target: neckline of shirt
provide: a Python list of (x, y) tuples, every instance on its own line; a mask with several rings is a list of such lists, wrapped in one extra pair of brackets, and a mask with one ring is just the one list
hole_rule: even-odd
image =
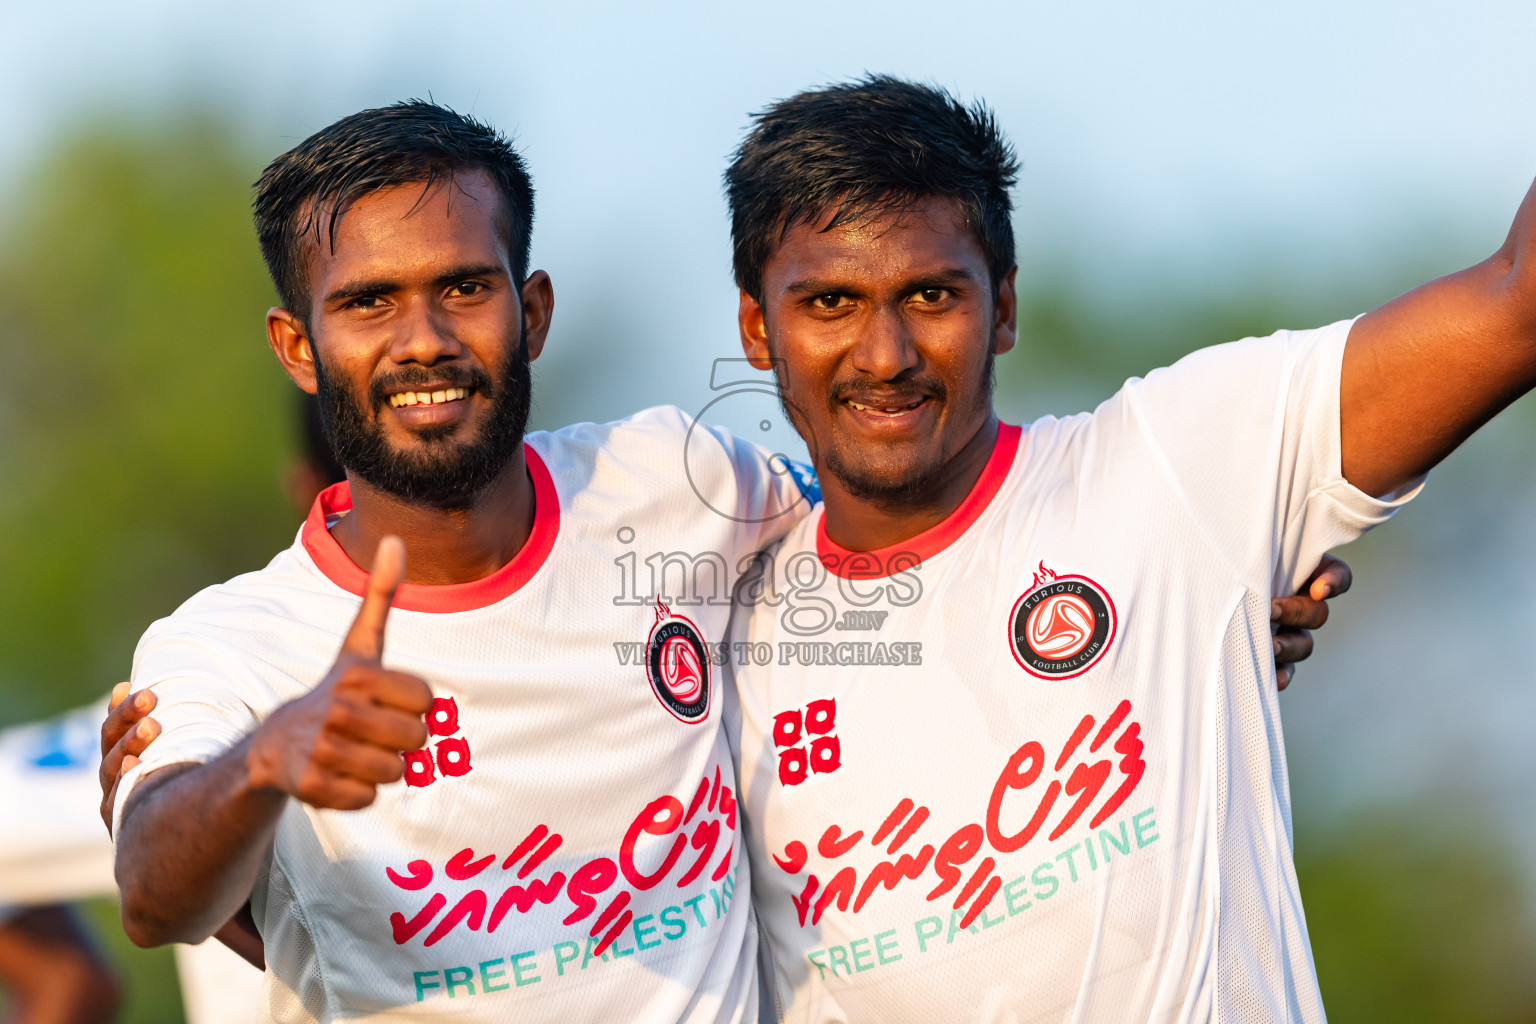
[[(534, 517), (530, 534), (519, 551), (505, 565), (487, 577), (466, 583), (438, 585), (402, 584), (392, 606), (407, 611), (450, 613), (478, 610), (505, 599), (531, 580), (547, 560), (559, 531), (560, 511), (558, 494), (545, 463), (530, 445), (523, 445), (528, 474), (534, 486)], [(354, 563), (328, 531), (327, 518), (350, 511), (352, 504), (348, 482), (343, 481), (325, 489), (317, 497), (301, 531), (301, 542), (319, 571), (335, 585), (359, 597), (365, 593), (368, 574)]]
[(817, 553), (823, 564), (834, 574), (846, 579), (874, 579), (889, 576), (932, 558), (957, 541), (984, 513), (1000, 489), (1014, 463), (1022, 435), (1021, 426), (999, 423), (997, 435), (990, 456), (975, 484), (960, 505), (945, 519), (911, 538), (880, 549), (864, 552), (851, 551), (831, 540), (826, 531), (824, 507), (816, 528)]

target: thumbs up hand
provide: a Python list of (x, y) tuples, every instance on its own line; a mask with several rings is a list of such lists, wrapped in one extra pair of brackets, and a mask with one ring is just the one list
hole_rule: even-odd
[(405, 549), (398, 537), (389, 536), (379, 544), (363, 603), (328, 674), (313, 691), (276, 709), (252, 736), (246, 762), (249, 781), (254, 787), (276, 789), (318, 808), (360, 809), (374, 802), (377, 786), (401, 780), (404, 772), (402, 752), (419, 748), (428, 738), (423, 718), (433, 699), (427, 682), (412, 674), (384, 669), (382, 662), (385, 625), (392, 601), (404, 577)]

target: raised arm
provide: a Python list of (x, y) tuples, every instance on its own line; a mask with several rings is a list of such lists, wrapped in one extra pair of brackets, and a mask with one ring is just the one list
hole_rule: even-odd
[(1430, 469), (1484, 423), (1536, 384), (1536, 188), (1534, 184), (1521, 204), (1506, 241), (1494, 255), (1469, 269), (1432, 281), (1385, 304), (1354, 323), (1345, 348), (1340, 387), (1342, 470), (1347, 481), (1374, 497), (1389, 494)]
[(404, 770), (401, 752), (419, 747), (427, 739), (423, 716), (431, 704), (431, 691), (420, 678), (381, 667), (384, 624), (404, 570), (404, 550), (397, 538), (381, 543), (361, 609), (330, 672), (313, 691), (276, 709), (250, 736), (210, 763), (172, 765), (158, 770), (129, 795), (121, 817), (116, 866), (125, 932), (139, 945), (203, 941), (232, 918), (248, 898), (289, 797), (323, 808), (358, 809), (373, 803), (378, 785), (399, 781)]

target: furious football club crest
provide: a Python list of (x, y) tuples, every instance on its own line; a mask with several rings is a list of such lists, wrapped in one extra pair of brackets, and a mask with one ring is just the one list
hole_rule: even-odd
[(1059, 576), (1045, 566), (1042, 560), (1027, 591), (1015, 602), (1010, 617), (1010, 647), (1020, 666), (1037, 677), (1049, 679), (1066, 679), (1085, 673), (1107, 651), (1115, 636), (1117, 625), (1114, 604), (1105, 590), (1087, 577), (1076, 575)]
[(686, 723), (697, 723), (707, 718), (710, 692), (709, 656), (699, 630), (690, 620), (673, 614), (668, 606), (658, 598), (655, 621), (646, 644), (646, 669), (651, 686), (658, 699), (676, 718)]

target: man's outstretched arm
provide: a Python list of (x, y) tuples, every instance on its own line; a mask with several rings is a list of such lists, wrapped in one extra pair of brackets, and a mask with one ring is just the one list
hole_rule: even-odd
[(1492, 257), (1472, 267), (1421, 286), (1368, 313), (1353, 325), (1344, 352), (1340, 389), (1340, 418), (1343, 474), (1350, 483), (1375, 497), (1389, 494), (1429, 470), (1483, 424), (1536, 384), (1536, 188), (1534, 184), (1521, 204), (1506, 241)]
[(373, 802), (377, 786), (398, 781), (404, 773), (401, 751), (418, 748), (427, 738), (423, 717), (431, 702), (430, 689), (420, 678), (382, 668), (383, 633), (389, 607), (404, 573), (404, 550), (397, 538), (381, 542), (363, 604), (328, 675), (313, 691), (276, 709), (249, 737), (206, 765), (171, 765), (152, 774), (129, 797), (121, 818), (116, 867), (125, 930), (137, 945), (203, 941), (230, 919), (247, 899), (289, 796), (324, 809), (359, 809)]

